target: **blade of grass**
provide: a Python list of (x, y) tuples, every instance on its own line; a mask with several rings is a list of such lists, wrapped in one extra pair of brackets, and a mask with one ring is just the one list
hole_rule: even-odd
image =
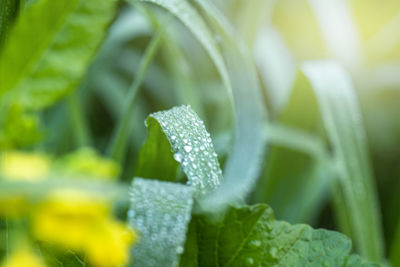
[(324, 2), (316, 0), (308, 0), (319, 23), (318, 24), (321, 28), (323, 36), (328, 47), (333, 55), (344, 63), (349, 67), (353, 69), (360, 66), (363, 60), (363, 52), (361, 44), (361, 39), (355, 23), (347, 0), (329, 0)]
[(233, 148), (230, 156), (229, 156), (225, 165), (224, 180), (219, 188), (202, 202), (203, 209), (210, 210), (216, 210), (225, 207), (229, 203), (241, 202), (247, 194), (251, 191), (259, 175), (261, 169), (266, 140), (263, 134), (263, 129), (267, 116), (261, 93), (261, 89), (254, 64), (245, 44), (238, 36), (233, 28), (226, 19), (220, 12), (210, 1), (202, 0), (196, 1), (207, 16), (216, 33), (221, 39), (221, 46), (224, 47), (223, 52), (226, 63), (233, 88), (235, 113), (235, 132)]
[(171, 181), (176, 181), (176, 173), (177, 163), (181, 164), (182, 168), (188, 179), (188, 183), (194, 188), (194, 196), (199, 199), (204, 197), (216, 190), (222, 179), (222, 174), (216, 154), (209, 134), (205, 128), (204, 124), (193, 110), (187, 106), (179, 106), (166, 111), (157, 112), (150, 115), (146, 121), (148, 129), (148, 138), (139, 153), (139, 159), (135, 176), (139, 175), (145, 178), (150, 178)]
[(394, 240), (393, 240), (390, 253), (390, 259), (392, 266), (400, 266), (400, 220), (399, 220), (395, 234)]
[(289, 148), (294, 149), (316, 158), (323, 157), (327, 157), (327, 150), (321, 138), (315, 135), (305, 131), (289, 126), (278, 123), (272, 123), (266, 126), (264, 132), (270, 144), (282, 146)]
[(342, 194), (334, 194), (334, 198), (345, 198), (339, 202), (344, 205), (336, 208), (341, 211), (339, 215), (347, 217), (339, 221), (350, 221), (350, 234), (354, 240), (357, 249), (361, 255), (368, 259), (379, 262), (383, 262), (383, 241), (378, 199), (368, 156), (368, 150), (366, 138), (362, 123), (361, 113), (351, 79), (344, 69), (335, 62), (328, 61), (308, 62), (303, 64), (302, 69), (305, 75), (309, 79), (316, 96), (328, 137), (334, 149), (333, 153), (337, 164), (337, 177), (335, 184)]
[(128, 212), (128, 223), (140, 232), (140, 242), (133, 247), (133, 266), (146, 266), (150, 267), (165, 266), (171, 267), (178, 266), (180, 256), (183, 252), (187, 229), (191, 216), (191, 211), (193, 202), (192, 197), (192, 189), (188, 186), (175, 183), (157, 181), (138, 178), (134, 178), (130, 192), (130, 209)]
[(128, 0), (133, 3), (137, 1), (153, 3), (163, 7), (178, 18), (193, 34), (199, 41), (208, 53), (216, 66), (219, 73), (228, 92), (231, 99), (232, 100), (233, 95), (231, 81), (228, 74), (224, 61), (214, 40), (213, 36), (211, 32), (203, 20), (199, 15), (197, 11), (192, 7), (188, 1), (176, 0), (172, 1), (164, 0)]
[(90, 138), (89, 131), (87, 127), (87, 123), (86, 123), (82, 108), (76, 94), (76, 90), (69, 95), (67, 100), (68, 102), (68, 107), (73, 130), (74, 132), (74, 136), (76, 140), (76, 145), (80, 147), (82, 147), (90, 145)]
[(162, 39), (163, 30), (160, 27), (157, 32), (146, 49), (146, 50), (140, 63), (138, 75), (135, 77), (134, 81), (130, 87), (126, 101), (124, 105), (124, 111), (122, 116), (119, 121), (112, 138), (112, 140), (109, 146), (107, 154), (112, 158), (118, 162), (122, 162), (127, 146), (127, 140), (129, 135), (131, 119), (135, 104), (136, 99), (147, 71), (152, 60), (154, 58)]
[(287, 106), (292, 88), (296, 77), (296, 65), (295, 61), (282, 37), (277, 30), (271, 27), (263, 29), (259, 32), (255, 43), (254, 52), (255, 61), (258, 67), (261, 77), (266, 89), (270, 104), (271, 104), (273, 111), (272, 113), (276, 116)]

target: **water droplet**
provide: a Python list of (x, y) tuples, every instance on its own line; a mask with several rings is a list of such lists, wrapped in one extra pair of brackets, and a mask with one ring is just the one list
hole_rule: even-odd
[(246, 259), (246, 265), (249, 266), (253, 265), (254, 263), (254, 259), (250, 257)]
[(182, 158), (182, 154), (178, 152), (176, 153), (175, 153), (173, 157), (174, 157), (174, 158), (177, 162), (181, 162), (183, 157)]
[(184, 145), (184, 149), (186, 152), (190, 152), (192, 149), (192, 147), (187, 145), (185, 147)]
[(172, 135), (171, 138), (173, 141), (176, 140), (176, 136), (174, 135)]
[(261, 245), (261, 241), (259, 240), (254, 240), (250, 242), (250, 246), (254, 247), (254, 248), (262, 246)]
[(135, 211), (132, 209), (131, 208), (128, 212), (128, 216), (129, 218), (133, 218), (135, 215)]
[(178, 254), (182, 254), (184, 250), (185, 249), (181, 246), (178, 246), (176, 249), (176, 253)]
[(272, 258), (277, 258), (277, 253), (278, 251), (276, 247), (272, 247), (269, 251), (270, 254)]

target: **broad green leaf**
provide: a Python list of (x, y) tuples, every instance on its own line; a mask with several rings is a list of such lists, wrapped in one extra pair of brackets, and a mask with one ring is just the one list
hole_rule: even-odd
[(188, 236), (188, 241), (185, 245), (185, 251), (192, 252), (197, 245), (198, 254), (192, 254), (190, 259), (185, 255), (181, 256), (186, 266), (285, 266), (376, 266), (371, 263), (365, 262), (355, 255), (350, 255), (351, 249), (351, 241), (344, 235), (336, 232), (319, 229), (313, 229), (307, 225), (298, 224), (292, 225), (286, 222), (275, 220), (272, 210), (267, 205), (257, 205), (240, 208), (231, 208), (221, 220), (213, 220), (204, 216), (196, 216), (192, 219), (190, 235), (196, 234), (195, 238)]
[[(158, 112), (151, 114), (146, 121), (149, 133), (146, 142), (140, 152), (136, 175), (141, 177), (159, 179), (173, 181), (176, 175), (177, 162), (181, 164), (183, 170), (188, 178), (188, 182), (194, 189), (194, 193), (195, 197), (202, 197), (214, 191), (219, 185), (222, 179), (222, 174), (216, 154), (209, 134), (206, 130), (204, 124), (193, 110), (187, 106), (179, 106), (166, 111)], [(171, 150), (174, 153), (172, 158)]]
[(128, 215), (129, 225), (138, 230), (140, 235), (138, 244), (133, 247), (133, 266), (163, 266), (170, 267), (178, 265), (180, 256), (183, 252), (187, 229), (191, 216), (191, 211), (193, 202), (192, 197), (192, 189), (188, 186), (180, 184), (135, 178), (130, 193), (130, 208)]
[(8, 100), (20, 105), (28, 109), (40, 109), (50, 105), (65, 95), (76, 86), (83, 75), (92, 56), (103, 37), (106, 28), (114, 13), (114, 1), (106, 0), (61, 0), (57, 1), (49, 0), (38, 0), (27, 7), (21, 15), (10, 33), (0, 56), (0, 97), (9, 92)]
[(233, 148), (229, 157), (225, 165), (224, 180), (220, 187), (202, 203), (203, 207), (208, 210), (221, 208), (232, 202), (241, 201), (252, 189), (258, 177), (261, 170), (263, 156), (265, 148), (265, 137), (263, 134), (263, 126), (266, 120), (266, 111), (264, 106), (262, 94), (255, 67), (244, 43), (237, 35), (231, 25), (227, 22), (225, 18), (211, 2), (206, 0), (198, 0), (197, 2), (210, 20), (216, 33), (220, 38), (224, 56), (230, 77), (233, 90), (236, 123), (235, 127)]
[(381, 262), (383, 258), (383, 241), (378, 199), (368, 156), (368, 150), (366, 136), (364, 131), (360, 109), (351, 79), (346, 71), (338, 64), (328, 61), (303, 63), (302, 70), (310, 82), (317, 97), (319, 107), (329, 140), (333, 148), (334, 158), (337, 165), (337, 178), (335, 182), (336, 190), (334, 196), (336, 203), (341, 203), (336, 208), (340, 217), (343, 229), (348, 229), (348, 233), (353, 239), (360, 254), (368, 259)]
[[(214, 40), (211, 32), (201, 17), (196, 10), (192, 7), (188, 1), (184, 0), (139, 0), (143, 2), (150, 2), (161, 6), (177, 17), (194, 35), (204, 47), (210, 56), (218, 70), (220, 75), (229, 94), (232, 98), (232, 88), (231, 81), (228, 74), (224, 61), (218, 48)], [(134, 2), (138, 0), (130, 0)]]

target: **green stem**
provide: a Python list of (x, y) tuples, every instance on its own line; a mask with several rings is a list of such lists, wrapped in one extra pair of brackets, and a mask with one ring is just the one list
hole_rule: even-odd
[(10, 258), (9, 257), (9, 226), (8, 217), (5, 217), (5, 221), (6, 233), (6, 259)]
[(108, 148), (107, 155), (111, 158), (119, 162), (121, 162), (124, 156), (126, 150), (128, 135), (129, 137), (130, 124), (133, 113), (134, 107), (135, 102), (143, 81), (146, 73), (149, 67), (151, 62), (155, 55), (160, 43), (162, 35), (162, 31), (161, 26), (152, 39), (145, 52), (139, 66), (139, 71), (137, 75), (129, 89), (127, 99), (124, 106), (124, 110), (123, 114), (118, 123), (117, 127), (114, 132), (112, 140)]
[(71, 117), (72, 128), (73, 128), (76, 141), (76, 142), (79, 147), (88, 146), (90, 143), (90, 136), (89, 131), (87, 127), (87, 123), (85, 121), (85, 117), (83, 116), (83, 112), (79, 102), (77, 98), (76, 92), (73, 92), (68, 98), (68, 107)]
[(0, 3), (0, 47), (7, 37), (7, 34), (16, 16), (17, 16), (20, 4), (18, 0), (1, 0)]

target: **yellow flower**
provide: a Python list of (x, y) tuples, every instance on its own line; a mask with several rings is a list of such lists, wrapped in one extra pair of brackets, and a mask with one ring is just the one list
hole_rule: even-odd
[(123, 224), (112, 218), (110, 214), (110, 208), (107, 202), (99, 196), (87, 192), (72, 190), (58, 190), (50, 194), (46, 201), (39, 206), (33, 216), (33, 234), (39, 240), (55, 244), (66, 249), (70, 249), (87, 255), (88, 260), (93, 266), (100, 267), (116, 267), (123, 266), (129, 261), (129, 251), (130, 245), (136, 240), (136, 235)]
[(114, 267), (125, 266), (129, 261), (130, 247), (137, 238), (135, 232), (127, 228), (126, 225), (116, 221), (108, 220), (100, 227), (91, 232), (88, 240), (86, 249), (89, 262), (94, 266), (99, 267)]
[(6, 179), (12, 180), (16, 180), (35, 181), (43, 179), (50, 170), (50, 163), (49, 158), (41, 154), (29, 153), (24, 152), (10, 151), (2, 154), (0, 160), (0, 165), (1, 175)]
[(109, 207), (107, 203), (98, 196), (86, 192), (73, 190), (69, 189), (53, 191), (43, 203), (38, 207), (33, 216), (33, 232), (37, 239), (53, 243), (74, 250), (82, 250), (84, 245), (83, 241), (87, 236), (87, 232), (99, 222), (108, 216), (109, 212)]
[(21, 248), (10, 255), (10, 256), (6, 261), (2, 263), (1, 267), (46, 267), (46, 266), (42, 259), (40, 258), (29, 249), (27, 248)]

